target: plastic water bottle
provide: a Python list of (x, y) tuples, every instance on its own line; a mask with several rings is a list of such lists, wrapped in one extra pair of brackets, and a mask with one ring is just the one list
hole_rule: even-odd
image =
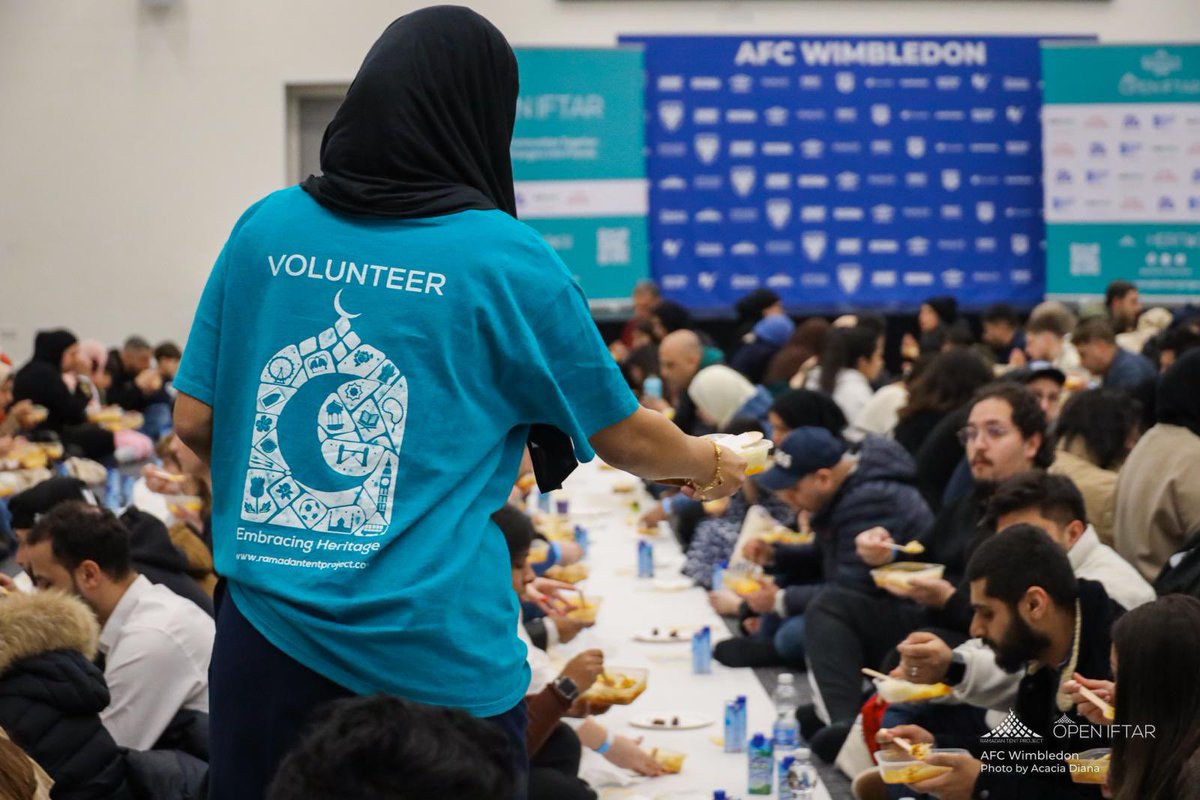
[(134, 496), (134, 488), (137, 478), (133, 475), (124, 475), (122, 478), (122, 502), (123, 507), (127, 507), (133, 504)]
[(748, 724), (747, 699), (745, 695), (739, 695), (736, 700), (737, 705), (736, 722), (740, 753), (747, 740)]
[(792, 762), (787, 772), (787, 787), (790, 794), (785, 795), (782, 774), (779, 796), (779, 800), (784, 800), (785, 796), (794, 800), (813, 800), (819, 780), (816, 770), (811, 761), (811, 751), (806, 748), (798, 748), (791, 758)]
[(772, 697), (776, 715), (774, 723), (772, 736), (777, 756), (790, 755), (799, 745), (799, 726), (796, 716), (798, 697), (793, 675), (789, 673), (779, 675), (778, 684)]
[(714, 591), (719, 591), (723, 588), (724, 580), (724, 573), (728, 565), (728, 561), (720, 561), (713, 569), (711, 581), (711, 589)]
[(712, 651), (711, 646), (711, 630), (707, 625), (694, 633), (692, 640), (692, 661), (694, 674), (711, 674), (711, 664)]
[(588, 530), (580, 525), (575, 525), (574, 530), (576, 543), (580, 548), (582, 552), (582, 558), (586, 559), (588, 557), (590, 541)]
[(122, 488), (122, 479), (119, 471), (114, 468), (110, 468), (107, 473), (104, 499), (104, 503), (106, 507), (115, 512), (119, 510), (123, 505)]
[(653, 548), (652, 544), (641, 539), (638, 543), (638, 578), (654, 578), (654, 565)]
[(773, 789), (774, 781), (774, 764), (772, 746), (770, 741), (763, 733), (755, 733), (749, 742), (748, 751), (748, 794), (753, 795), (770, 795)]

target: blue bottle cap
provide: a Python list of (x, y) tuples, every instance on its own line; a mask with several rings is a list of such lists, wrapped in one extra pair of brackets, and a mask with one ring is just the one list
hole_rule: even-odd
[(739, 704), (744, 705), (745, 705), (746, 701), (746, 696), (744, 695), (738, 695), (736, 699)]
[(781, 760), (780, 767), (781, 770), (786, 772), (791, 767), (795, 760), (794, 756), (786, 756)]
[(727, 798), (726, 792), (722, 790), (715, 790), (713, 796), (713, 800), (726, 800)]
[(754, 734), (750, 743), (753, 748), (764, 748), (767, 743), (766, 736), (760, 732)]

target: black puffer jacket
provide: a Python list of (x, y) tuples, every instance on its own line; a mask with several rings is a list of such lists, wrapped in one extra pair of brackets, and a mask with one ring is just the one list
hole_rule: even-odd
[(56, 782), (50, 796), (56, 800), (130, 800), (125, 757), (98, 718), (111, 699), (102, 673), (89, 659), (94, 657), (99, 630), (93, 614), (79, 600), (55, 593), (41, 593), (34, 595), (11, 595), (0, 600), (0, 725)]
[[(885, 527), (897, 542), (905, 543), (923, 534), (933, 522), (933, 516), (915, 485), (916, 473), (912, 458), (899, 444), (881, 437), (867, 436), (858, 450), (859, 463), (825, 508), (811, 518), (811, 525), (816, 537), (814, 544), (797, 546), (780, 545), (775, 548), (775, 570), (784, 582), (791, 582), (792, 577), (820, 575), (826, 583), (869, 591), (873, 586), (868, 567), (856, 554), (855, 539), (859, 533), (877, 526)], [(803, 614), (811, 600), (821, 589), (821, 583), (787, 586), (785, 593), (785, 607), (789, 615)]]

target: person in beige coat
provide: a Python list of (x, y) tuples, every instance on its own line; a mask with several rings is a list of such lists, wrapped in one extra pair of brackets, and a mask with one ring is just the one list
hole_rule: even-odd
[(1049, 469), (1050, 473), (1069, 477), (1083, 494), (1088, 517), (1101, 541), (1107, 545), (1112, 545), (1118, 472), (1137, 439), (1140, 413), (1135, 402), (1126, 394), (1112, 390), (1094, 389), (1073, 395), (1063, 407), (1056, 425), (1057, 443), (1054, 463)]
[(1153, 581), (1171, 556), (1183, 546), (1190, 536), (1200, 531), (1200, 351), (1193, 350), (1179, 359), (1163, 377), (1158, 390), (1158, 423), (1147, 432), (1133, 449), (1118, 478), (1114, 530), (1114, 547), (1122, 556), (1131, 561), (1148, 580)]

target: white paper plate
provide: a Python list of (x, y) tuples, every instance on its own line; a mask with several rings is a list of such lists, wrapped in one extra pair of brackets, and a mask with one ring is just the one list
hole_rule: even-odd
[[(647, 643), (686, 643), (691, 641), (694, 629), (690, 627), (673, 627), (665, 626), (656, 628), (644, 630), (638, 633), (633, 637), (635, 641)], [(674, 637), (669, 634), (674, 630), (678, 634)]]
[(670, 592), (684, 591), (692, 588), (696, 585), (690, 578), (682, 577), (665, 577), (652, 579), (652, 588), (657, 591)]
[[(665, 731), (676, 730), (691, 730), (705, 727), (713, 723), (713, 719), (695, 714), (683, 714), (664, 713), (660, 714), (645, 714), (632, 719), (629, 724), (634, 727), (642, 729)], [(664, 724), (655, 724), (655, 720), (666, 723)], [(674, 720), (678, 720), (678, 725), (671, 724)]]

